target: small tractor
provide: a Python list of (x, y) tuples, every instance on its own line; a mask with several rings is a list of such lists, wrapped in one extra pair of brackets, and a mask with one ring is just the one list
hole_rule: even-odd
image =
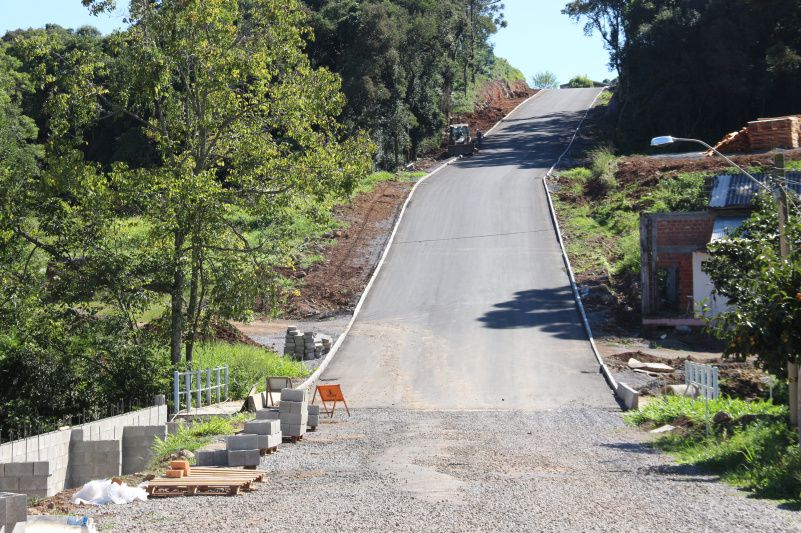
[(472, 155), (475, 150), (475, 143), (472, 138), (470, 132), (470, 127), (466, 124), (455, 124), (449, 126), (449, 139), (447, 149), (448, 156), (463, 156)]

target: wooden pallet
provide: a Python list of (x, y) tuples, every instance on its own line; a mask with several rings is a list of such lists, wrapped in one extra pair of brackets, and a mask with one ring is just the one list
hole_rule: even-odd
[(277, 452), (277, 446), (274, 446), (274, 447), (263, 449), (260, 450), (260, 455), (265, 456), (263, 455), (271, 454), (275, 452)]
[(298, 441), (303, 439), (303, 436), (288, 436), (284, 435), (282, 439), (284, 442), (288, 442), (297, 443)]
[(150, 496), (188, 496), (201, 494), (212, 495), (226, 494), (231, 495), (236, 495), (243, 491), (251, 491), (253, 483), (262, 482), (266, 476), (266, 472), (258, 470), (244, 470), (225, 468), (203, 467), (191, 467), (189, 476), (177, 479), (173, 478), (157, 478), (149, 482), (146, 490)]

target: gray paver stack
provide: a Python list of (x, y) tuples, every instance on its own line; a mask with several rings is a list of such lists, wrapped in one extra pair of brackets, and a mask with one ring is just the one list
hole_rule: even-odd
[(261, 454), (278, 446), (282, 440), (281, 426), (277, 416), (273, 419), (263, 418), (269, 411), (264, 409), (257, 412), (257, 419), (246, 422), (243, 433), (227, 437), (225, 450), (201, 450), (196, 453), (196, 465), (201, 466), (208, 466), (253, 467), (259, 464)]
[(289, 326), (286, 333), (285, 342), (284, 355), (292, 357), (299, 360), (312, 359), (316, 359), (327, 353), (331, 348), (331, 339), (327, 337), (316, 338), (314, 332), (300, 332), (296, 326)]
[(308, 414), (307, 427), (314, 431), (319, 424), (319, 415), (320, 405), (308, 405)]
[(279, 403), (279, 418), (283, 435), (290, 437), (301, 437), (305, 434), (308, 417), (308, 403), (306, 400), (306, 391), (286, 388), (281, 390), (281, 400)]

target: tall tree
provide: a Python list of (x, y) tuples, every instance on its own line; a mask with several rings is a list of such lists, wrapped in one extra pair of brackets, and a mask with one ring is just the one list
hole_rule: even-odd
[[(89, 219), (89, 208), (107, 218), (106, 226), (93, 230), (104, 238), (91, 243), (64, 238), (65, 246), (81, 248), (81, 265), (106, 265), (106, 273), (91, 298), (109, 298), (127, 313), (162, 293), (169, 297), (170, 356), (174, 364), (184, 355), (191, 362), (194, 339), (204, 317), (214, 312), (230, 319), (250, 310), (272, 266), (284, 260), (283, 235), (295, 209), (313, 208), (314, 199), (347, 189), (370, 168), (370, 144), (357, 133), (346, 139), (336, 120), (344, 105), (339, 79), (324, 69), (312, 68), (303, 48), (309, 33), (302, 8), (296, 0), (131, 0), (129, 30), (112, 35), (107, 44), (108, 55), (84, 53), (65, 56), (32, 40), (23, 49), (32, 62), (55, 57), (61, 71), (60, 82), (51, 87), (45, 106), (49, 118), (53, 164), (63, 174), (72, 218)], [(106, 166), (85, 163), (79, 148), (87, 131), (107, 116), (123, 117), (136, 123), (155, 152), (155, 163), (138, 167), (120, 161)], [(40, 243), (61, 237), (64, 225), (35, 229)], [(86, 285), (89, 268), (75, 268), (75, 286)], [(113, 6), (111, 2), (85, 2), (100, 10)], [(37, 80), (43, 86), (51, 82), (44, 71)]]

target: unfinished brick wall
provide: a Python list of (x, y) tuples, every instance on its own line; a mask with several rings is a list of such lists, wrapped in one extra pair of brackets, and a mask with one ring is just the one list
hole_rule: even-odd
[(660, 269), (675, 268), (677, 273), (676, 306), (679, 314), (692, 314), (694, 306), (693, 295), (693, 276), (692, 255), (694, 251), (705, 249), (710, 239), (714, 222), (714, 216), (708, 212), (694, 212), (690, 213), (667, 213), (644, 215), (641, 220), (641, 265), (643, 289), (643, 316), (658, 312), (657, 274)]

